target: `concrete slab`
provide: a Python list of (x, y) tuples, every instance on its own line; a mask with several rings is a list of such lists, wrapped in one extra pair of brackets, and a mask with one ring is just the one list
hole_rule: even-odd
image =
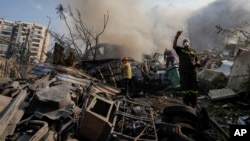
[(212, 100), (217, 100), (229, 98), (233, 97), (237, 95), (237, 93), (235, 93), (232, 89), (226, 88), (222, 89), (213, 89), (209, 91), (208, 95), (211, 99)]

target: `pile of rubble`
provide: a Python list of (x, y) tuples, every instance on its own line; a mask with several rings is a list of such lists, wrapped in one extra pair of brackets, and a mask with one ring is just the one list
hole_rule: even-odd
[(123, 96), (120, 89), (106, 84), (95, 78), (74, 68), (60, 66), (40, 65), (31, 69), (30, 73), (38, 75), (36, 79), (19, 79), (13, 80), (6, 78), (1, 78), (0, 113), (0, 122), (1, 126), (0, 135), (1, 140), (98, 140), (161, 140), (165, 139), (178, 140), (214, 140), (210, 133), (204, 132), (211, 129), (208, 123), (201, 124), (196, 122), (209, 118), (205, 115), (201, 116), (200, 112), (192, 108), (183, 105), (180, 98), (171, 98), (171, 95), (159, 96), (147, 95), (130, 100)]
[[(240, 51), (232, 64), (230, 60), (223, 60), (216, 58), (212, 58), (206, 53), (200, 55), (203, 66), (198, 75), (199, 79), (199, 84), (198, 107), (194, 108), (183, 105), (178, 83), (178, 67), (167, 70), (158, 64), (154, 64), (154, 59), (150, 64), (154, 66), (150, 74), (151, 81), (143, 87), (143, 78), (140, 72), (140, 63), (130, 58), (130, 61), (132, 65), (135, 88), (132, 99), (125, 97), (123, 93), (123, 84), (120, 67), (121, 63), (120, 59), (107, 59), (81, 62), (74, 67), (67, 67), (59, 65), (41, 64), (34, 67), (29, 73), (35, 76), (29, 79), (20, 79), (0, 78), (0, 140), (28, 140), (32, 141), (43, 140), (59, 141), (70, 140), (88, 140), (92, 141), (105, 140), (113, 141), (124, 140), (135, 140), (156, 141), (160, 140), (183, 141), (229, 141), (229, 126), (232, 124), (249, 124), (249, 96), (243, 91), (237, 91), (241, 82), (248, 76), (245, 59), (250, 56), (248, 51)], [(240, 64), (245, 67), (239, 67)]]

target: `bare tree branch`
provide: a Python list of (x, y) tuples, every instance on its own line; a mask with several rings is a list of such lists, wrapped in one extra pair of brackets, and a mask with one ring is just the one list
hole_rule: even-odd
[[(77, 50), (76, 52), (80, 60), (82, 52), (81, 51), (75, 42), (75, 40), (71, 29), (66, 19), (66, 17), (64, 13), (65, 9), (62, 5), (63, 4), (59, 4), (59, 6), (57, 8), (57, 12), (60, 16), (60, 19), (61, 17), (64, 21), (69, 31), (70, 35), (70, 36), (72, 40), (73, 47)], [(70, 13), (72, 13), (71, 11)]]
[(96, 41), (95, 44), (95, 50), (94, 59), (93, 57), (94, 61), (96, 59), (97, 51), (97, 50), (99, 47), (98, 42), (99, 44), (99, 38), (102, 33), (103, 35), (104, 30), (105, 31), (109, 18), (109, 14), (107, 11), (107, 18), (104, 14), (104, 25), (102, 31), (96, 35), (95, 40)]
[[(78, 57), (81, 58), (83, 54), (81, 49), (80, 48), (76, 43), (77, 40), (82, 42), (85, 43), (85, 56), (84, 54), (85, 59), (88, 58), (86, 54), (88, 51), (92, 46), (92, 44), (96, 44), (92, 47), (95, 47), (91, 54), (93, 57), (93, 59), (96, 59), (96, 55), (100, 37), (104, 32), (106, 28), (109, 18), (109, 14), (107, 11), (107, 15), (104, 15), (104, 20), (103, 27), (100, 32), (93, 32), (93, 25), (90, 29), (83, 21), (84, 21), (79, 10), (76, 10), (77, 15), (74, 15), (70, 6), (68, 6), (68, 9), (69, 17), (71, 17), (75, 23), (74, 24), (74, 28), (75, 28), (77, 33), (73, 34), (73, 32), (72, 28), (69, 24), (67, 19), (66, 18), (65, 14), (66, 10), (61, 3), (56, 7), (57, 13), (58, 15), (59, 13), (60, 19), (64, 20), (65, 23), (69, 31), (70, 37), (70, 39), (63, 36), (62, 35), (62, 39), (59, 35), (55, 34), (51, 36), (55, 36), (55, 39), (60, 42), (61, 46), (63, 44), (69, 46), (73, 46), (77, 52)], [(67, 42), (68, 43), (63, 43), (63, 42)]]
[[(232, 36), (233, 37), (237, 37), (239, 41), (241, 41), (245, 42), (246, 45), (250, 44), (250, 32), (246, 31), (241, 28), (235, 27), (237, 28), (227, 29), (226, 29), (220, 26), (221, 25), (216, 25), (217, 33), (218, 34), (224, 34), (226, 33)], [(248, 26), (250, 26), (249, 23)]]

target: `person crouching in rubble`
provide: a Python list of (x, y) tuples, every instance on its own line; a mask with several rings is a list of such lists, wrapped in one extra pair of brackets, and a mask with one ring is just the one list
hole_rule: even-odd
[(128, 58), (126, 57), (125, 56), (122, 60), (122, 64), (121, 68), (124, 84), (125, 82), (125, 92), (127, 97), (130, 98), (129, 92), (132, 91), (133, 88), (132, 83), (132, 70), (131, 65), (128, 61)]
[(200, 65), (197, 54), (195, 50), (190, 48), (190, 43), (189, 39), (184, 39), (183, 42), (183, 47), (179, 46), (177, 46), (177, 41), (182, 32), (183, 31), (178, 31), (173, 42), (173, 48), (176, 52), (179, 57), (179, 64), (180, 80), (180, 84), (183, 96), (183, 103), (189, 106), (190, 103), (192, 107), (195, 108), (197, 103), (198, 86), (197, 75), (197, 68), (201, 66)]

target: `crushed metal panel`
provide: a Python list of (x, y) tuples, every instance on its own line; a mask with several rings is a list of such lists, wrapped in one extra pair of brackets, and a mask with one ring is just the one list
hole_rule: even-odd
[(113, 101), (109, 100), (92, 93), (90, 96), (90, 100), (86, 110), (86, 112), (84, 108), (82, 110), (82, 115), (83, 115), (80, 121), (80, 123), (79, 134), (82, 139), (86, 139), (94, 141), (101, 140), (105, 140), (108, 135), (111, 129), (112, 125), (111, 121), (114, 110), (114, 106), (115, 106)]
[(32, 68), (29, 72), (29, 74), (37, 75), (40, 76), (45, 75), (52, 71), (53, 70), (53, 66), (52, 66), (49, 64), (45, 64), (47, 63), (43, 64), (39, 64)]
[(230, 88), (237, 91), (238, 90), (240, 89), (240, 86), (243, 81), (248, 77), (248, 71), (250, 64), (250, 51), (245, 50), (241, 49), (240, 49), (237, 56), (236, 57), (233, 65), (232, 68), (227, 85), (227, 88)]
[(158, 140), (157, 131), (155, 125), (153, 114), (151, 107), (150, 107), (146, 105), (127, 100), (123, 99), (125, 100), (118, 101), (117, 106), (116, 113), (114, 117), (113, 124), (109, 138), (111, 140), (133, 140), (156, 141)]
[(79, 78), (77, 77), (75, 77), (71, 75), (58, 73), (56, 76), (57, 79), (63, 81), (70, 82), (71, 83), (83, 85), (83, 86), (90, 85), (91, 81), (91, 80)]
[(60, 65), (55, 67), (55, 71), (59, 72), (57, 73), (62, 73), (74, 76), (75, 77), (87, 79), (91, 80), (95, 80), (96, 79), (92, 77), (84, 72), (81, 71), (77, 69), (72, 67), (69, 67), (61, 66)]
[(96, 141), (105, 139), (104, 134), (106, 132), (111, 130), (111, 125), (106, 121), (102, 119), (87, 111), (86, 112), (83, 119), (82, 120), (83, 123), (86, 123), (81, 125), (80, 132), (80, 136), (82, 136), (82, 139), (86, 139), (85, 138), (89, 140)]
[(222, 99), (229, 98), (233, 97), (237, 95), (237, 93), (236, 93), (231, 89), (226, 88), (222, 89), (213, 89), (209, 91), (208, 95), (211, 99), (212, 100), (217, 100)]

